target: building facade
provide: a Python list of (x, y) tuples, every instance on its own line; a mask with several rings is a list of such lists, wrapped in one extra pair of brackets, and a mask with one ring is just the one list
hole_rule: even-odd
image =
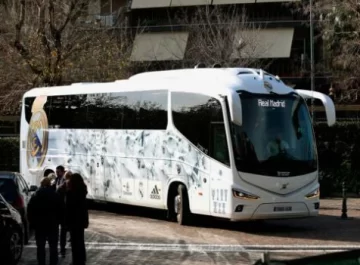
[[(228, 8), (228, 10), (245, 10), (248, 22), (259, 27), (256, 31), (246, 30), (242, 26), (233, 34), (234, 43), (239, 41), (238, 35), (247, 36), (256, 35), (256, 46), (251, 48), (251, 56), (262, 62), (262, 65), (266, 65), (266, 70), (279, 76), (293, 87), (310, 89), (310, 40), (309, 19), (294, 7), (302, 0), (98, 0), (89, 7), (89, 14), (97, 17), (105, 27), (115, 27), (120, 14), (125, 17), (129, 26), (135, 28), (142, 24), (145, 30), (138, 32), (135, 38), (131, 59), (138, 62), (148, 62), (155, 70), (159, 64), (164, 65), (168, 64), (180, 66), (183, 61), (190, 62), (193, 57), (187, 53), (193, 37), (184, 24), (174, 19), (181, 12), (186, 12), (190, 18), (196, 9), (203, 8)], [(324, 73), (316, 73), (315, 82), (316, 90), (327, 93), (330, 86)], [(315, 63), (322, 58), (322, 46), (318, 38), (314, 46), (315, 52)]]
[[(256, 59), (267, 71), (280, 76), (287, 84), (295, 88), (310, 89), (310, 40), (309, 19), (293, 7), (302, 0), (97, 0), (91, 2), (85, 23), (96, 21), (104, 28), (128, 27), (134, 34), (134, 39), (131, 56), (131, 61), (147, 66), (138, 70), (154, 70), (194, 66), (200, 62), (196, 57), (197, 49), (191, 51), (197, 34), (189, 31), (189, 24), (201, 23), (194, 18), (199, 10), (203, 10), (204, 14), (210, 10), (217, 9), (225, 13), (225, 20), (213, 22), (226, 25), (232, 22), (230, 17), (226, 18), (227, 14), (232, 14), (232, 11), (245, 12), (247, 24), (251, 24), (257, 30), (246, 28), (240, 24), (238, 29), (234, 24), (230, 25), (233, 35), (222, 41), (220, 46), (212, 49), (226, 50), (237, 49), (239, 45), (243, 45), (241, 49), (241, 57)], [(18, 116), (0, 118), (0, 136), (18, 134), (19, 122)], [(325, 73), (315, 73), (315, 89), (324, 93), (329, 93), (330, 83)], [(314, 44), (315, 52), (315, 63), (322, 58), (322, 46), (319, 40)], [(240, 60), (238, 65), (235, 59), (232, 66), (247, 67), (246, 62)], [(256, 46), (246, 41), (256, 39)], [(178, 18), (185, 15), (188, 19), (179, 20)], [(203, 42), (200, 50), (208, 47)], [(225, 48), (221, 48), (226, 42), (230, 43)], [(211, 37), (206, 40), (211, 42)], [(217, 59), (213, 58), (214, 64)]]

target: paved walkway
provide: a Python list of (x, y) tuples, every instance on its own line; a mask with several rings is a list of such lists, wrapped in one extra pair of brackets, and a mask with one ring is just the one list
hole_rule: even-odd
[[(316, 255), (326, 252), (341, 251), (348, 249), (360, 248), (360, 199), (348, 199), (348, 215), (353, 219), (345, 220), (340, 219), (342, 199), (323, 199), (321, 203), (320, 217), (305, 219), (258, 222), (250, 222), (234, 223), (208, 218), (199, 218), (194, 226), (181, 226), (165, 220), (163, 212), (151, 209), (124, 206), (106, 207), (90, 211), (90, 226), (86, 233), (88, 260), (87, 265), (98, 264), (112, 265), (119, 264), (160, 264), (204, 265), (209, 264), (252, 264), (261, 257), (261, 253), (268, 251), (273, 252), (272, 257), (283, 259), (295, 258), (303, 256)], [(36, 265), (36, 248), (33, 241), (24, 250), (24, 254), (20, 265)], [(68, 255), (64, 260), (60, 259), (60, 265), (69, 265), (71, 261), (70, 248)]]

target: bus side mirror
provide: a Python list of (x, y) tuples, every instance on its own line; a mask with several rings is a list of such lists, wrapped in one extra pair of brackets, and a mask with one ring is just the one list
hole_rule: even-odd
[(229, 104), (230, 118), (233, 123), (240, 126), (242, 125), (242, 112), (240, 95), (234, 91), (232, 91), (229, 93), (228, 100)]
[(326, 115), (327, 119), (327, 123), (329, 127), (333, 126), (336, 122), (336, 115), (335, 106), (331, 98), (328, 96), (322, 93), (314, 91), (296, 89), (295, 91), (304, 98), (312, 98), (321, 100), (325, 108)]

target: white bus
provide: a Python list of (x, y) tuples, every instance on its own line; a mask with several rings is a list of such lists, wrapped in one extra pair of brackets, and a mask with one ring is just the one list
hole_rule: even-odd
[(299, 218), (319, 215), (319, 190), (317, 153), (311, 118), (304, 98), (317, 98), (323, 102), (329, 127), (335, 123), (335, 107), (330, 98), (321, 93), (304, 90), (295, 90), (287, 86), (278, 78), (259, 69), (239, 68), (201, 68), (141, 73), (125, 80), (106, 83), (76, 84), (58, 87), (36, 88), (26, 92), (23, 98), (21, 124), (21, 171), (31, 185), (38, 185), (41, 177), (55, 171), (58, 164), (82, 175), (88, 187), (88, 200), (121, 203), (163, 209), (167, 209), (170, 219), (181, 224), (191, 221), (192, 213), (234, 220)]

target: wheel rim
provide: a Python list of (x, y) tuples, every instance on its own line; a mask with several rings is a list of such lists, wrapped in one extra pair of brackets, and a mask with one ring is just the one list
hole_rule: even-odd
[(22, 245), (21, 247), (21, 239), (19, 233), (15, 232), (14, 232), (11, 237), (10, 240), (10, 251), (15, 260), (16, 260), (20, 257)]

